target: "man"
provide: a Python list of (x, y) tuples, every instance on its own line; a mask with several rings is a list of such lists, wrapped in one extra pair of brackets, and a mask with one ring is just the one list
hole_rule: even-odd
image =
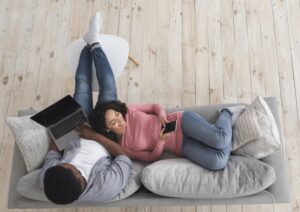
[[(126, 155), (118, 144), (95, 132), (85, 125), (83, 125), (77, 129), (81, 137), (76, 140), (70, 141), (69, 145), (62, 154), (58, 151), (54, 142), (52, 140), (49, 151), (46, 156), (45, 163), (40, 174), (40, 183), (43, 188), (48, 199), (57, 204), (68, 204), (77, 201), (100, 202), (106, 202), (111, 200), (120, 193), (127, 183), (131, 172), (132, 162)], [(93, 140), (86, 140), (85, 137), (93, 138)]]

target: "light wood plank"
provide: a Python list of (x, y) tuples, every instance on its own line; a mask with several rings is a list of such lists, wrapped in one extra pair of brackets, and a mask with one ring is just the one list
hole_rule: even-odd
[(209, 53), (208, 32), (207, 34), (208, 26), (208, 7), (209, 1), (195, 0), (195, 49), (196, 47), (195, 54), (195, 61), (196, 77), (195, 75), (196, 81), (195, 80), (196, 88), (196, 104), (198, 105), (205, 104), (209, 104), (209, 59), (208, 55)]
[(122, 212), (136, 212), (136, 207), (125, 207), (127, 208), (122, 208)]
[(261, 63), (264, 65), (265, 87), (265, 92), (266, 96), (275, 96), (280, 101), (280, 88), (279, 79), (278, 66), (277, 59), (276, 40), (274, 29), (274, 25), (272, 9), (272, 2), (269, 0), (264, 0), (259, 2), (260, 14), (261, 32), (262, 54), (262, 59)]
[(157, 11), (157, 17), (159, 17), (159, 21), (157, 22), (156, 31), (156, 35), (160, 38), (156, 40), (157, 49), (156, 47), (156, 61), (155, 72), (157, 77), (154, 82), (155, 87), (157, 91), (156, 102), (160, 103), (164, 107), (168, 106), (169, 100), (169, 89), (168, 85), (169, 75), (169, 53), (168, 49), (170, 28), (170, 4), (171, 0), (164, 1), (157, 1), (157, 3), (160, 2)]
[(237, 74), (237, 79), (238, 85), (237, 83), (238, 102), (251, 103), (251, 80), (249, 60), (248, 43), (246, 24), (245, 0), (233, 0), (234, 25), (235, 41), (236, 48), (234, 50), (234, 67)]
[[(50, 58), (52, 59), (53, 73), (52, 72), (53, 80), (53, 88), (56, 88), (48, 91), (48, 102), (55, 102), (66, 95), (65, 90), (66, 90), (64, 81), (65, 81), (72, 75), (68, 68), (66, 60), (68, 40), (69, 40), (69, 30), (68, 26), (70, 25), (71, 10), (71, 6), (70, 1), (63, 0), (65, 1), (58, 1), (55, 5), (56, 11), (52, 14), (55, 18), (53, 16), (53, 22), (59, 26), (53, 30), (57, 30), (53, 40), (57, 43), (50, 53)], [(68, 94), (74, 95), (74, 89), (73, 92)], [(67, 70), (63, 72), (61, 70)]]
[[(170, 18), (170, 29), (168, 43), (168, 49), (169, 59), (168, 66), (169, 64), (168, 75), (168, 80), (167, 78), (168, 85), (167, 90), (168, 96), (172, 96), (172, 98), (168, 98), (168, 103), (167, 107), (179, 107), (185, 104), (185, 98), (182, 93), (183, 87), (183, 76), (187, 74), (187, 73), (183, 67), (184, 59), (178, 59), (182, 58), (185, 53), (182, 46), (183, 38), (182, 27), (183, 23), (182, 19), (183, 9), (183, 1), (179, 0), (170, 0), (170, 13), (169, 11)], [(160, 69), (155, 73), (159, 76)]]
[(32, 103), (36, 97), (35, 95), (38, 80), (40, 71), (41, 61), (42, 56), (41, 53), (41, 47), (42, 49), (44, 44), (45, 34), (40, 33), (46, 29), (45, 21), (47, 17), (48, 12), (47, 11), (47, 1), (36, 1), (37, 11), (33, 14), (34, 18), (33, 30), (31, 40), (31, 44), (30, 49), (27, 69), (26, 73), (24, 77), (24, 88), (27, 92), (23, 92), (22, 104), (19, 109), (27, 109), (33, 106)]
[(234, 54), (232, 54), (235, 48), (234, 26), (233, 9), (233, 4), (232, 0), (226, 1), (221, 1), (221, 35), (222, 43), (221, 41), (222, 47), (222, 67), (223, 71), (224, 91), (224, 103), (228, 103), (237, 102), (237, 75), (236, 71), (237, 71), (234, 67)]
[(155, 69), (156, 59), (156, 52), (155, 47), (156, 43), (156, 39), (157, 33), (156, 35), (157, 8), (157, 4), (149, 1), (145, 1), (144, 7), (138, 7), (138, 10), (145, 12), (145, 20), (144, 24), (147, 25), (142, 34), (143, 39), (143, 43), (142, 47), (143, 51), (143, 69), (141, 70), (142, 74), (142, 78), (140, 86), (141, 94), (141, 100), (140, 98), (141, 103), (156, 103), (156, 91), (153, 87), (153, 81), (149, 80), (155, 78), (157, 73)]
[(226, 207), (226, 211), (229, 212), (243, 212), (243, 208), (242, 205), (227, 205)]
[(251, 212), (256, 211), (265, 212), (269, 212), (273, 211), (273, 204), (262, 204), (258, 205), (245, 205), (243, 206), (243, 210), (241, 211), (246, 212)]
[(181, 207), (177, 206), (168, 206), (170, 207), (165, 207), (165, 212), (181, 212)]
[(182, 68), (183, 72), (182, 79), (182, 106), (188, 106), (195, 105), (196, 100), (195, 99), (195, 94), (196, 90), (195, 85), (195, 71), (196, 67), (195, 62), (195, 9), (194, 0), (184, 0), (182, 6), (182, 43), (183, 41), (182, 48)]
[(259, 95), (264, 96), (265, 94), (265, 85), (264, 81), (267, 78), (264, 76), (263, 65), (262, 56), (261, 35), (260, 12), (260, 1), (254, 0), (252, 1), (246, 1), (246, 11), (247, 29), (247, 33), (249, 52), (250, 71), (251, 75), (252, 99)]
[(166, 212), (166, 208), (165, 207), (161, 207), (155, 206), (156, 207), (151, 207), (151, 212)]
[(274, 204), (274, 212), (285, 212), (292, 211), (296, 212), (300, 211), (299, 208), (299, 204), (297, 205), (296, 201), (293, 201), (295, 205), (296, 202), (296, 206), (294, 210), (292, 210), (292, 208), (291, 204)]
[(209, 84), (210, 90), (210, 102), (211, 104), (215, 103), (219, 103), (223, 102), (223, 81), (222, 58), (221, 45), (220, 22), (220, 1), (216, 0), (211, 0), (213, 1), (209, 1), (208, 10), (208, 26), (209, 24), (208, 30), (209, 52), (208, 56), (209, 58), (209, 64), (210, 86)]
[(212, 205), (212, 212), (226, 212), (226, 206), (224, 205)]
[[(300, 71), (299, 73), (300, 65), (300, 60), (299, 62), (300, 54), (300, 30), (298, 26), (300, 18), (300, 10), (299, 1), (294, 1), (291, 0), (287, 1), (287, 13), (290, 42), (293, 71), (294, 76), (295, 80), (295, 86), (297, 98), (297, 102), (298, 101), (300, 100)], [(298, 115), (298, 119), (300, 122), (300, 114), (299, 116), (300, 109), (300, 105), (298, 104), (297, 103)]]
[[(130, 44), (131, 37), (131, 33), (130, 35), (131, 30), (132, 14), (132, 0), (121, 0), (120, 4), (120, 8), (119, 29), (119, 36), (123, 38), (129, 42)], [(129, 61), (127, 61), (127, 64), (124, 71), (123, 71), (121, 75), (117, 81), (118, 97), (121, 101), (126, 102), (128, 101), (128, 82), (129, 78), (128, 77), (128, 73), (130, 68), (135, 65)], [(131, 48), (128, 53), (131, 54)]]
[(136, 210), (136, 212), (151, 212), (151, 207), (137, 207)]
[(211, 212), (212, 210), (212, 205), (207, 205), (205, 206), (197, 206), (196, 209), (197, 212)]
[(197, 208), (196, 210), (196, 206), (184, 206), (186, 207), (181, 207), (181, 212), (196, 212)]
[(128, 73), (129, 80), (128, 83), (128, 103), (140, 103), (141, 101), (141, 89), (140, 89), (142, 77), (143, 62), (142, 58), (143, 52), (142, 45), (143, 47), (143, 37), (140, 33), (143, 31), (145, 19), (144, 21), (144, 14), (142, 8), (144, 9), (145, 1), (143, 0), (133, 0), (132, 7), (132, 19), (131, 34), (131, 38), (130, 51), (132, 55), (140, 65), (141, 66), (135, 66), (130, 69)]
[[(0, 126), (0, 131), (1, 137), (7, 137), (7, 133), (5, 122), (5, 118), (8, 114), (9, 105), (11, 94), (11, 90), (17, 88), (13, 88), (14, 83), (15, 79), (16, 62), (18, 57), (17, 53), (17, 49), (19, 49), (18, 42), (23, 32), (21, 26), (20, 28), (20, 23), (22, 18), (23, 12), (18, 10), (17, 3), (13, 2), (13, 3), (6, 6), (7, 11), (6, 15), (10, 15), (6, 22), (9, 26), (7, 29), (3, 28), (6, 32), (3, 36), (7, 36), (9, 38), (15, 37), (15, 39), (9, 39), (5, 42), (1, 48), (3, 49), (1, 57), (1, 66), (0, 77), (1, 81), (0, 86), (1, 93), (0, 98), (0, 104), (2, 109), (0, 113), (0, 119), (1, 117)], [(24, 2), (18, 6), (24, 6)], [(16, 38), (16, 34), (21, 35)]]

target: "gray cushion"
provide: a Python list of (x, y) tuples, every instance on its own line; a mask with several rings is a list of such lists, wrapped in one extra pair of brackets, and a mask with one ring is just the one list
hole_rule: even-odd
[(40, 167), (43, 162), (48, 149), (50, 143), (50, 139), (44, 127), (31, 120), (29, 116), (24, 116), (20, 117), (7, 117), (6, 120), (7, 123), (10, 128), (13, 135), (23, 157), (26, 167), (27, 172), (32, 171)]
[(281, 145), (280, 141), (279, 132), (273, 115), (264, 99), (258, 96), (251, 104), (244, 113), (243, 112), (237, 120), (235, 128), (233, 130), (233, 154), (253, 157), (259, 159), (266, 157), (281, 149)]
[(144, 168), (142, 175), (142, 183), (146, 188), (156, 194), (164, 196), (185, 198), (202, 199), (210, 199), (231, 198), (251, 195), (259, 192), (270, 186), (276, 179), (275, 173), (273, 168), (267, 164), (255, 159), (238, 156), (231, 156), (225, 169), (220, 171), (210, 171), (195, 164), (186, 159), (181, 158), (175, 159), (169, 159), (158, 161)]

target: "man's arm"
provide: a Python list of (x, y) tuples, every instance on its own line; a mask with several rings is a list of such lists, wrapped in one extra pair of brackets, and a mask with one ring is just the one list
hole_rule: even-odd
[(39, 185), (43, 188), (44, 185), (43, 184), (45, 172), (50, 168), (58, 164), (60, 161), (62, 157), (60, 152), (58, 150), (53, 140), (51, 140), (48, 153), (46, 155), (44, 164), (42, 168), (41, 169), (39, 176)]
[(121, 147), (120, 145), (104, 136), (101, 134), (93, 130), (89, 127), (85, 125), (82, 125), (77, 129), (81, 137), (85, 138), (86, 139), (93, 140), (99, 143), (104, 146), (110, 154), (114, 157), (118, 156), (119, 155), (127, 155)]
[(56, 145), (52, 139), (51, 138), (49, 149), (48, 151), (54, 150), (55, 151), (59, 152), (59, 151)]

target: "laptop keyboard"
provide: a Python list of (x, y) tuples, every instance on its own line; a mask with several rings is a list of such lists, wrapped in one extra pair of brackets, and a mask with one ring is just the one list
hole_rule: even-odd
[(83, 113), (81, 111), (77, 113), (76, 113), (62, 121), (56, 125), (50, 128), (50, 130), (52, 133), (55, 139), (57, 139), (61, 137), (69, 132), (78, 126), (82, 124), (87, 121), (87, 120)]

